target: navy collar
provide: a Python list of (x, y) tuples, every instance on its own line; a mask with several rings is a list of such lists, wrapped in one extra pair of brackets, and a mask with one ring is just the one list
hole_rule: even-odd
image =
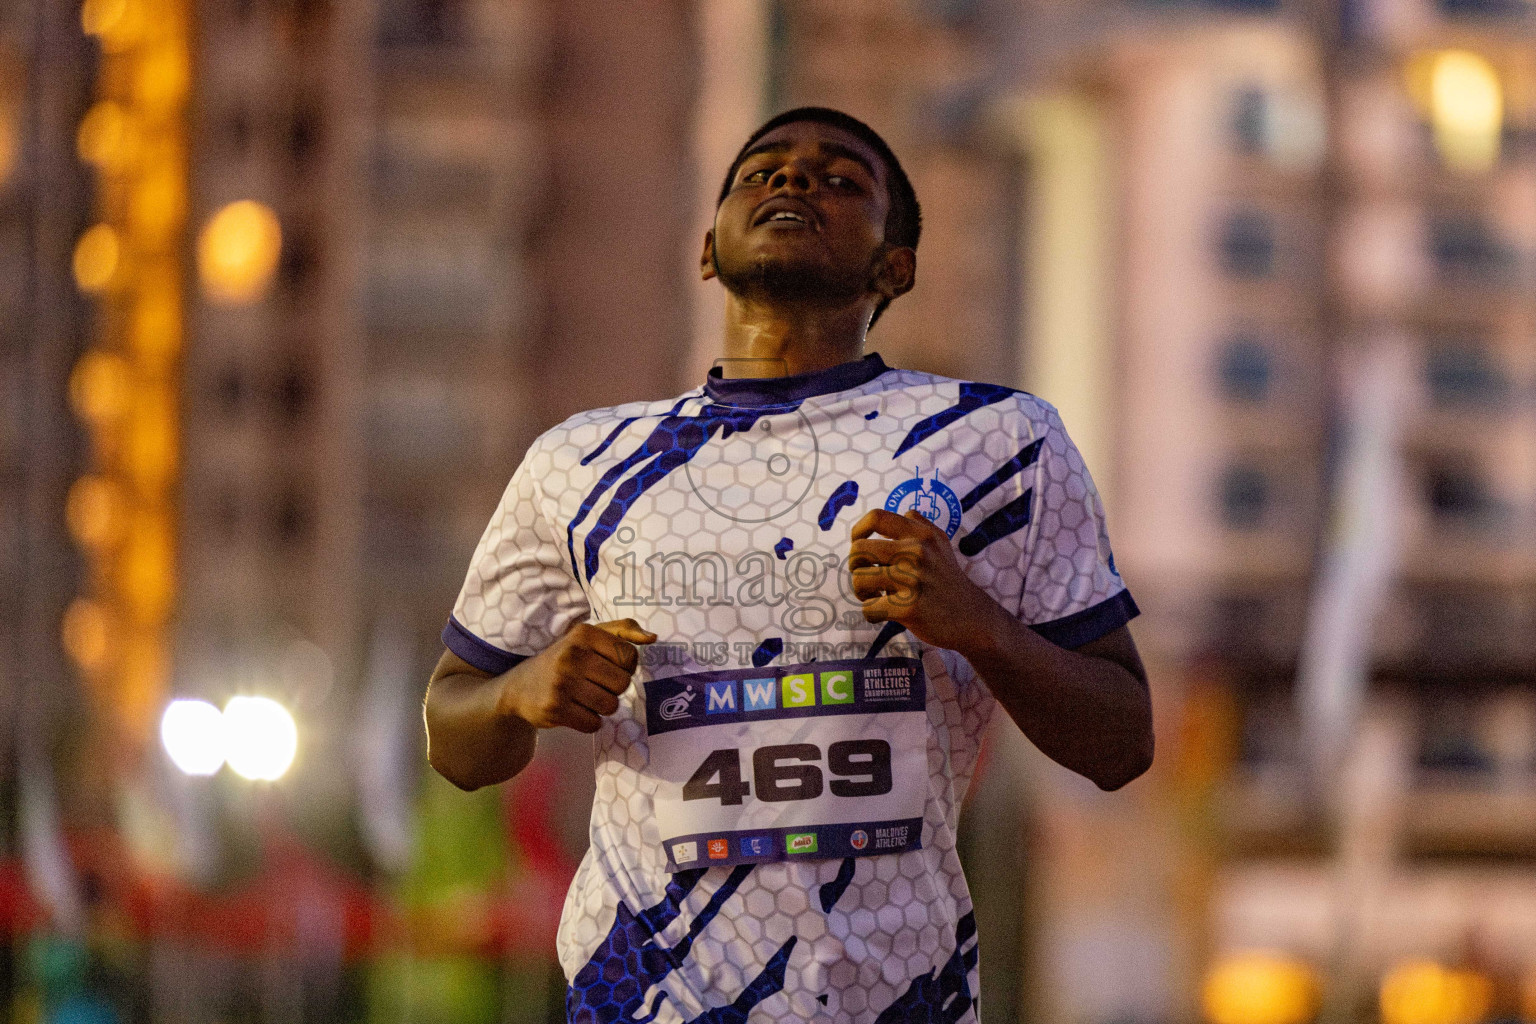
[(834, 393), (858, 387), (878, 377), (889, 369), (878, 353), (872, 352), (857, 360), (842, 363), (824, 370), (796, 375), (773, 378), (739, 378), (725, 379), (719, 367), (711, 368), (704, 386), (706, 394), (717, 403), (736, 406), (754, 407), (797, 403), (813, 396)]

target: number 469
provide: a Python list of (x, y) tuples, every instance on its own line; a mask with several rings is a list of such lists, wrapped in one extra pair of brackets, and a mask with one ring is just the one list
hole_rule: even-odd
[[(772, 802), (816, 799), (823, 792), (823, 773), (818, 764), (823, 752), (813, 743), (764, 746), (755, 750), (752, 756), (753, 782), (743, 780), (740, 750), (732, 748), (714, 750), (706, 757), (682, 788), (682, 800), (719, 799), (722, 805), (740, 805), (756, 786), (757, 799)], [(838, 741), (829, 745), (826, 752), (828, 770), (835, 776), (829, 786), (832, 795), (842, 797), (862, 797), (882, 795), (892, 790), (891, 752), (889, 743), (881, 739)]]

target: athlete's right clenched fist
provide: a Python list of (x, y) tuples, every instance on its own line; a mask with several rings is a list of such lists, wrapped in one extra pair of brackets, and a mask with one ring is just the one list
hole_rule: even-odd
[(633, 618), (593, 624), (577, 623), (548, 648), (507, 672), (500, 699), (501, 710), (538, 728), (568, 727), (588, 734), (598, 731), (602, 717), (613, 713), (619, 707), (619, 696), (629, 686), (640, 656), (636, 644), (654, 643), (658, 636), (640, 627)]

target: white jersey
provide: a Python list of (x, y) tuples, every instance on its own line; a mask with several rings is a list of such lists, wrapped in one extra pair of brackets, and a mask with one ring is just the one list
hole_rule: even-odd
[(875, 354), (825, 371), (772, 380), (710, 380), (676, 400), (583, 412), (540, 436), (516, 472), (481, 541), (443, 637), (449, 649), (480, 669), (497, 674), (545, 648), (574, 623), (632, 617), (657, 635), (618, 708), (595, 733), (596, 787), (588, 849), (566, 899), (558, 940), (572, 1022), (974, 1021), (978, 983), (975, 921), (955, 845), (958, 817), (995, 699), (962, 656), (863, 620), (845, 568), (851, 525), (869, 509), (918, 510), (952, 537), (968, 575), (998, 602), (1053, 642), (1076, 648), (1127, 622), (1137, 611), (1113, 564), (1101, 503), (1081, 458), (1051, 405), (1017, 390), (889, 368)]

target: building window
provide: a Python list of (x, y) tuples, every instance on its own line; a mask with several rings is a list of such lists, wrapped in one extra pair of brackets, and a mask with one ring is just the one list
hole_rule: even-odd
[(1234, 98), (1231, 126), (1235, 148), (1242, 154), (1255, 156), (1263, 154), (1267, 146), (1268, 103), (1266, 91), (1257, 87), (1246, 87), (1238, 90)]
[(1273, 380), (1272, 354), (1262, 342), (1249, 338), (1239, 337), (1229, 342), (1222, 350), (1218, 367), (1221, 389), (1225, 397), (1233, 401), (1249, 403), (1263, 402), (1270, 396)]
[(1435, 694), (1436, 700), (1425, 702), (1420, 715), (1420, 743), (1417, 760), (1420, 768), (1433, 773), (1454, 776), (1476, 776), (1491, 772), (1493, 760), (1481, 742), (1478, 733), (1474, 704), (1468, 698), (1447, 694)]
[(284, 489), (274, 503), (272, 510), (273, 533), (281, 544), (289, 546), (296, 545), (307, 539), (312, 525), (313, 513), (311, 503), (304, 493), (296, 487), (291, 486)]
[(1459, 280), (1494, 281), (1505, 279), (1513, 269), (1515, 256), (1511, 249), (1497, 238), (1487, 223), (1476, 217), (1449, 216), (1432, 219), (1429, 236), (1430, 255), (1440, 276)]
[(467, 14), (463, 0), (383, 0), (380, 11), (379, 32), (380, 43), (387, 46), (429, 46), (460, 43), (467, 37)]
[(1447, 408), (1494, 408), (1504, 402), (1510, 392), (1510, 383), (1503, 370), (1485, 348), (1474, 344), (1447, 341), (1434, 344), (1429, 351), (1426, 364), (1427, 383), (1432, 401), (1437, 406)]
[(1270, 482), (1266, 473), (1260, 468), (1250, 465), (1235, 465), (1224, 471), (1219, 483), (1219, 500), (1222, 519), (1227, 526), (1236, 529), (1253, 529), (1262, 526), (1267, 516), (1272, 499)]
[(1253, 278), (1269, 276), (1273, 273), (1276, 253), (1275, 229), (1271, 217), (1256, 211), (1240, 211), (1229, 215), (1222, 227), (1219, 244), (1222, 268), (1232, 276)]
[(1462, 466), (1443, 465), (1430, 468), (1425, 479), (1425, 490), (1431, 513), (1438, 524), (1455, 527), (1485, 527), (1494, 524), (1498, 517), (1498, 504), (1481, 478)]
[(248, 388), (245, 375), (239, 365), (231, 364), (225, 366), (217, 375), (213, 383), (212, 390), (217, 408), (224, 417), (231, 419), (237, 418), (242, 414), (248, 395)]
[(298, 360), (292, 360), (282, 371), (275, 382), (273, 393), (274, 404), (278, 419), (284, 426), (292, 427), (302, 424), (310, 409), (313, 397), (313, 376), (306, 365)]
[(322, 137), (322, 122), (318, 105), (310, 99), (300, 99), (295, 102), (290, 112), (285, 141), (290, 157), (295, 164), (302, 165), (315, 153)]
[(1439, 0), (1438, 7), (1443, 14), (1450, 17), (1495, 17), (1522, 16), (1530, 13), (1531, 7), (1528, 0)]
[(278, 277), (283, 287), (291, 292), (303, 290), (309, 285), (318, 267), (319, 258), (313, 234), (302, 225), (295, 225), (284, 239), (278, 266)]

